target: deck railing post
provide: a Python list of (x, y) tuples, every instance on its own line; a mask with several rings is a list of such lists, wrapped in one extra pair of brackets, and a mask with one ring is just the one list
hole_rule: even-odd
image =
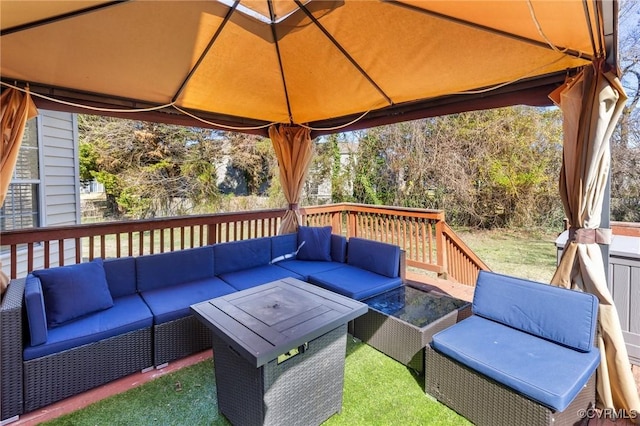
[(358, 213), (357, 212), (350, 209), (347, 212), (347, 238), (354, 237), (358, 237), (358, 233), (357, 218)]
[(338, 235), (342, 235), (342, 212), (340, 209), (339, 211), (335, 211), (331, 213), (331, 221), (332, 231), (333, 233)]
[(438, 266), (442, 268), (438, 275), (439, 278), (447, 279), (448, 272), (447, 258), (445, 250), (446, 244), (445, 244), (444, 221), (442, 218), (439, 218), (436, 223), (435, 229), (436, 235), (436, 257)]

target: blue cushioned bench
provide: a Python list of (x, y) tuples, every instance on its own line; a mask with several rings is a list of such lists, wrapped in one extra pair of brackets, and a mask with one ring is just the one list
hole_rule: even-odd
[(313, 273), (308, 276), (308, 282), (354, 299), (361, 300), (402, 285), (399, 267), (400, 263), (400, 248), (395, 245), (359, 238), (353, 237), (349, 239), (347, 261), (345, 265), (321, 272)]
[(302, 276), (296, 273), (271, 264), (272, 256), (272, 237), (265, 237), (213, 245), (216, 262), (215, 274), (236, 290), (242, 290), (262, 284), (289, 277), (302, 279)]
[[(426, 356), (426, 391), (476, 424), (561, 424), (568, 417), (570, 425), (579, 420), (578, 413), (595, 402), (594, 375), (600, 361), (600, 353), (594, 345), (598, 306), (598, 299), (594, 295), (483, 271), (478, 276), (472, 307), (472, 316), (435, 335)], [(522, 410), (510, 406), (506, 401), (513, 400), (515, 395), (515, 402)]]
[[(24, 299), (28, 328), (19, 364), (13, 367), (22, 370), (24, 389), (11, 389), (11, 393), (20, 392), (24, 397), (20, 410), (27, 412), (118, 378), (153, 366), (152, 349), (152, 334), (153, 316), (149, 308), (137, 291), (135, 276), (135, 259), (129, 258), (103, 260), (99, 258), (91, 262), (81, 264), (35, 271), (24, 279)], [(23, 340), (19, 339), (14, 344), (21, 345)], [(55, 379), (51, 377), (52, 372), (56, 373)], [(7, 407), (2, 404), (3, 414)]]
[(189, 305), (237, 291), (233, 287), (214, 275), (214, 251), (212, 246), (202, 247), (136, 257), (136, 279), (138, 291), (151, 310), (154, 319), (153, 332), (153, 358), (155, 367), (161, 367), (174, 360), (211, 347), (211, 335), (191, 314)]
[[(330, 239), (329, 254), (324, 256), (320, 255), (316, 256), (311, 255), (306, 257), (292, 254), (297, 250), (299, 237), (298, 234), (287, 234), (272, 238), (272, 264), (293, 272), (301, 276), (303, 280), (309, 281), (309, 276), (331, 270), (340, 268), (345, 265), (347, 252), (347, 241), (345, 237), (331, 234)], [(300, 244), (304, 239), (304, 237), (300, 237)]]

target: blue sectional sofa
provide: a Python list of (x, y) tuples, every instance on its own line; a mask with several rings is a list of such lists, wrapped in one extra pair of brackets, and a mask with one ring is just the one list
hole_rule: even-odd
[(595, 401), (595, 373), (600, 361), (600, 352), (595, 346), (598, 300), (594, 295), (483, 271), (478, 276), (472, 307), (472, 316), (434, 335), (425, 361), (428, 366), (425, 379), (426, 391), (476, 424), (481, 425), (544, 424), (577, 424), (582, 420), (578, 414), (586, 412)]
[(0, 420), (6, 420), (126, 375), (155, 366), (159, 368), (171, 361), (212, 347), (211, 334), (190, 312), (190, 305), (216, 297), (286, 277), (294, 277), (358, 299), (402, 285), (404, 268), (399, 247), (369, 240), (331, 235), (331, 227), (300, 227), (299, 233), (224, 243), (172, 252), (106, 260), (98, 258), (86, 263), (34, 271), (25, 278), (11, 281), (0, 307)]

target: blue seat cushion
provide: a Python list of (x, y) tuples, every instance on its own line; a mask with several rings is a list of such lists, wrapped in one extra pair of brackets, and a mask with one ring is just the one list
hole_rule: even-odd
[(201, 247), (188, 249), (171, 252), (136, 257), (137, 289), (141, 292), (159, 288), (172, 286), (187, 282), (201, 280), (214, 277), (214, 254), (212, 245)]
[(238, 290), (242, 290), (281, 279), (291, 277), (299, 279), (303, 279), (302, 276), (292, 271), (273, 265), (266, 265), (222, 274), (219, 277), (229, 284), (234, 288)]
[(271, 239), (267, 237), (222, 243), (214, 245), (214, 255), (216, 260), (215, 271), (215, 275), (219, 276), (231, 272), (239, 271), (269, 264), (272, 258)]
[(160, 324), (191, 315), (190, 309), (190, 305), (234, 292), (236, 290), (217, 277), (212, 277), (207, 279), (173, 285), (174, 286), (154, 289), (142, 292), (141, 295), (150, 308), (154, 318), (154, 324)]
[(47, 342), (48, 331), (45, 307), (42, 289), (40, 280), (30, 273), (25, 280), (25, 288), (24, 299), (30, 338), (31, 346), (36, 346)]
[(340, 262), (315, 261), (291, 259), (292, 260), (286, 260), (276, 263), (275, 265), (293, 272), (303, 277), (304, 281), (308, 280), (309, 275), (320, 273), (345, 266), (345, 264)]
[(598, 300), (595, 295), (558, 287), (485, 271), (480, 271), (474, 293), (472, 308), (474, 314), (484, 317), (581, 351), (590, 351), (595, 340), (598, 306)]
[(114, 303), (112, 307), (83, 317), (49, 330), (47, 343), (36, 346), (29, 345), (25, 347), (23, 354), (25, 360), (33, 359), (92, 343), (139, 329), (151, 327), (153, 322), (152, 314), (140, 296), (136, 294), (113, 299)]
[(58, 326), (66, 322), (113, 306), (113, 301), (107, 282), (102, 259), (97, 258), (90, 262), (33, 271), (33, 275), (40, 279), (42, 287), (46, 312), (47, 324), (49, 328)]
[(357, 300), (361, 300), (388, 290), (402, 285), (402, 281), (400, 277), (392, 278), (359, 268), (347, 265), (343, 265), (342, 267), (314, 274), (309, 275), (308, 280), (311, 283), (343, 295)]
[(300, 260), (327, 261), (331, 261), (331, 238), (332, 226), (320, 227), (299, 226), (297, 234), (297, 242), (300, 249), (297, 254), (296, 258)]
[(348, 242), (347, 251), (347, 264), (392, 278), (399, 277), (400, 247), (396, 245), (361, 238), (351, 237)]
[(595, 348), (588, 352), (577, 351), (490, 320), (474, 315), (434, 335), (431, 345), (435, 350), (543, 405), (561, 412), (571, 403), (595, 371), (600, 361), (599, 351)]

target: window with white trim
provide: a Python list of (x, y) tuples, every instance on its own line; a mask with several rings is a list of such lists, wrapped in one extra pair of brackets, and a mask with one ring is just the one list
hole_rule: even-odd
[(37, 118), (28, 121), (26, 125), (22, 143), (18, 156), (15, 170), (3, 205), (0, 209), (0, 231), (39, 227), (40, 208), (39, 195), (41, 183), (40, 178), (38, 132)]

